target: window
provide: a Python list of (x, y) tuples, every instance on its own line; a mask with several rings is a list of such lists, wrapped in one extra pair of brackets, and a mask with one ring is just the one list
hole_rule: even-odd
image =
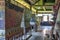
[(48, 21), (48, 16), (46, 15), (43, 16), (43, 21)]

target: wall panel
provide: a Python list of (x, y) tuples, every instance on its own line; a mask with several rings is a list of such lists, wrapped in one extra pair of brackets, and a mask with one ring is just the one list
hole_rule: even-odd
[[(23, 31), (20, 26), (23, 13), (24, 12), (18, 11), (14, 10), (16, 9), (10, 8), (9, 6), (7, 7), (6, 5), (6, 11), (5, 18), (6, 26), (5, 24), (6, 28), (6, 40), (9, 39), (13, 39), (14, 35), (16, 38), (17, 36), (15, 35), (20, 35), (18, 37), (21, 36)], [(14, 5), (13, 7), (15, 7)], [(10, 4), (10, 6), (11, 6), (11, 5)], [(17, 6), (16, 7), (17, 9)]]

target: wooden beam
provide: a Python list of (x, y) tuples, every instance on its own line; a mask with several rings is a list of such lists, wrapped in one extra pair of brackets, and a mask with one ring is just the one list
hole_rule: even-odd
[(37, 2), (41, 1), (39, 0), (37, 1), (33, 4), (34, 6)]
[(54, 6), (52, 5), (33, 5), (36, 6)]

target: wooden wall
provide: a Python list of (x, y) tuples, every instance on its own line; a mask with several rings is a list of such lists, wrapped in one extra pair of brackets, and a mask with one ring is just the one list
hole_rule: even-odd
[[(14, 38), (21, 36), (23, 33), (23, 31), (20, 26), (21, 21), (23, 13), (23, 9), (22, 11), (19, 10), (22, 10), (17, 8), (20, 8), (14, 5), (15, 6), (11, 6), (14, 4), (10, 5), (12, 4), (8, 4), (7, 6), (6, 4), (6, 8), (5, 17), (5, 23), (6, 35), (6, 40), (13, 40), (13, 37), (16, 37)], [(12, 9), (12, 7), (13, 7), (13, 8)], [(19, 36), (16, 36), (17, 35)]]

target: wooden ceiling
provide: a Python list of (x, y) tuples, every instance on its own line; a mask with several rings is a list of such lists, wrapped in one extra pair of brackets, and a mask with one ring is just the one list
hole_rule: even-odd
[(27, 3), (31, 6), (31, 4), (33, 8), (37, 11), (54, 11), (52, 9), (54, 8), (52, 8), (55, 3), (55, 0), (18, 0), (16, 1), (21, 1), (19, 2), (23, 1)]

